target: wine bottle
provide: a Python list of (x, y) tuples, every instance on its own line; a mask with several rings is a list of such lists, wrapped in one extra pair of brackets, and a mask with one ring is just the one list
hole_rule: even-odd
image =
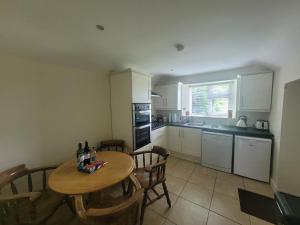
[(86, 142), (85, 140), (84, 155), (84, 166), (90, 164), (90, 150), (88, 144), (87, 140)]
[(79, 143), (78, 146), (77, 155), (76, 153), (77, 159), (77, 168), (79, 169), (83, 167), (84, 163), (84, 152), (82, 147), (82, 143)]
[(91, 161), (91, 162), (95, 162), (96, 160), (96, 151), (94, 146), (91, 151), (91, 157), (90, 155)]

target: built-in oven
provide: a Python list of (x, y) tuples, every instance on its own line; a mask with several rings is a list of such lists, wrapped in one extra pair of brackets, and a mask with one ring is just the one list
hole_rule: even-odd
[(150, 125), (146, 125), (138, 127), (134, 127), (134, 133), (133, 138), (134, 150), (136, 150), (150, 143), (151, 143), (151, 125), (149, 124)]
[(134, 103), (133, 105), (133, 109), (132, 113), (133, 117), (133, 146), (134, 150), (136, 150), (150, 143), (151, 143), (151, 104), (147, 103)]
[(151, 104), (147, 103), (134, 103), (133, 106), (133, 126), (136, 127), (143, 126), (151, 123)]

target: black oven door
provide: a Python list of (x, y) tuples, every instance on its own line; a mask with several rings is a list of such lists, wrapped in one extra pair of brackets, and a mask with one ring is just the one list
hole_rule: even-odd
[(150, 143), (151, 143), (151, 126), (150, 124), (148, 125), (138, 127), (134, 127), (134, 139), (133, 137), (134, 145), (134, 150), (136, 150)]
[(134, 113), (133, 117), (134, 115), (134, 126), (137, 127), (143, 126), (149, 124), (150, 124), (151, 120), (150, 121), (151, 117), (151, 112), (150, 110), (147, 110), (143, 111), (136, 111), (132, 112)]

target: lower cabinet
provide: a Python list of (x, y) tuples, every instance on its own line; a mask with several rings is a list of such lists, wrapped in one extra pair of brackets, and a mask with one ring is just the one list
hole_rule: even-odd
[(152, 131), (151, 134), (151, 142), (152, 146), (157, 145), (155, 146), (160, 146), (164, 148), (167, 148), (167, 127), (163, 127)]
[(168, 140), (168, 149), (172, 151), (185, 154), (191, 156), (197, 157), (201, 157), (201, 141), (202, 133), (200, 129), (191, 128), (175, 127), (169, 126), (168, 129), (167, 142)]
[(181, 146), (180, 129), (181, 129), (180, 127), (176, 127), (168, 126), (167, 129), (167, 139), (168, 149), (175, 152), (181, 152)]

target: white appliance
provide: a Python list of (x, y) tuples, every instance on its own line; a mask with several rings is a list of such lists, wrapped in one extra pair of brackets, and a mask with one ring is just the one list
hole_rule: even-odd
[(269, 122), (264, 120), (257, 120), (255, 126), (256, 129), (263, 130), (269, 130)]
[(207, 132), (204, 131), (202, 137), (202, 165), (219, 170), (227, 172), (231, 172), (232, 164), (233, 139), (233, 135), (219, 133)]
[(234, 164), (234, 172), (235, 174), (262, 181), (269, 182), (270, 176), (271, 149), (272, 143), (271, 139), (258, 138), (242, 136), (235, 136)]
[(247, 128), (247, 117), (243, 115), (241, 116), (240, 116), (238, 121), (236, 125), (236, 126), (242, 128)]

